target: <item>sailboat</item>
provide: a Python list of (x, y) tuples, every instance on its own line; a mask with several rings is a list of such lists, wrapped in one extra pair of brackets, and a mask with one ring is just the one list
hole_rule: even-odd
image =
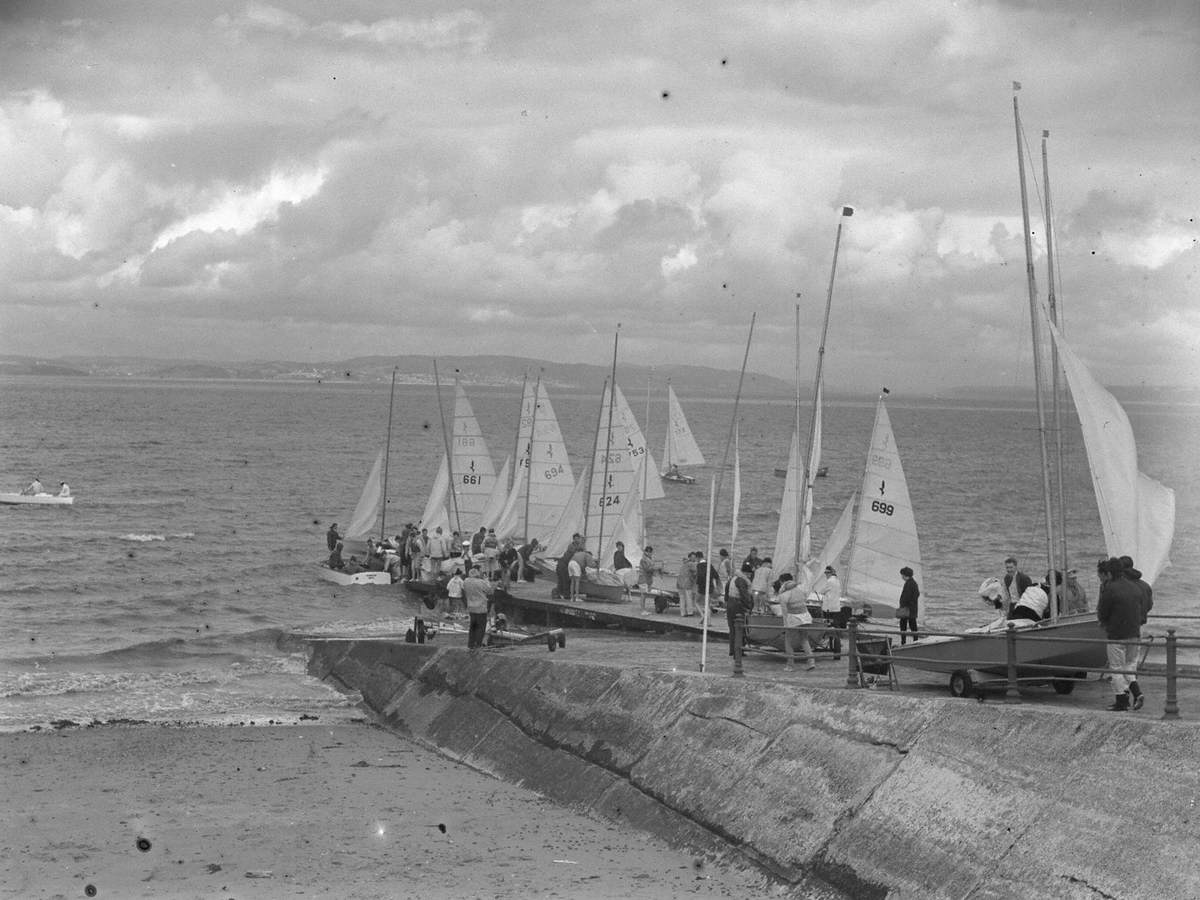
[[(394, 405), (395, 381), (396, 373), (393, 369), (389, 406), (388, 427), (385, 448), (379, 452), (374, 462), (354, 511), (344, 533), (344, 545), (363, 545), (373, 534), (376, 522), (383, 516), (379, 535), (381, 540), (385, 537), (386, 521), (387, 472), (390, 449), (392, 410)], [(391, 577), (388, 571), (366, 571), (350, 572), (330, 568), (327, 563), (320, 565), (319, 575), (324, 580), (341, 585), (391, 584)]]
[(705, 461), (692, 432), (673, 388), (668, 380), (667, 388), (668, 400), (668, 418), (662, 462), (663, 469), (662, 480), (688, 485), (695, 484), (695, 478), (680, 471), (679, 466), (705, 465)]
[[(1021, 193), (1039, 421), (1042, 417), (1041, 395), (1043, 387), (1039, 357), (1039, 331), (1048, 331), (1068, 382), (1080, 425), (1109, 556), (1132, 555), (1148, 584), (1152, 582), (1166, 564), (1174, 529), (1174, 492), (1139, 471), (1135, 440), (1127, 417), (1117, 400), (1093, 378), (1062, 335), (1046, 302), (1037, 299), (1033, 267), (1023, 154), (1019, 153)], [(1022, 680), (1050, 681), (1056, 691), (1065, 695), (1089, 672), (1106, 666), (1105, 635), (1092, 613), (1058, 616), (1055, 603), (1051, 603), (1053, 618), (1022, 629), (1016, 644), (1016, 676)], [(926, 638), (891, 650), (896, 662), (931, 671), (950, 673), (950, 692), (957, 697), (971, 693), (980, 674), (1004, 677), (1008, 672), (1006, 642), (1000, 621), (959, 636)], [(1045, 484), (1048, 558), (1054, 560), (1049, 494), (1049, 465), (1043, 443), (1043, 480)], [(1012, 100), (1019, 149), (1023, 138), (1016, 95)]]
[(473, 533), (482, 524), (490, 503), (496, 507), (493, 495), (497, 482), (497, 475), (478, 421), (462, 386), (456, 381), (453, 419), (449, 430), (443, 428), (446, 449), (420, 522), (421, 527), (432, 533), (438, 527), (463, 534)]

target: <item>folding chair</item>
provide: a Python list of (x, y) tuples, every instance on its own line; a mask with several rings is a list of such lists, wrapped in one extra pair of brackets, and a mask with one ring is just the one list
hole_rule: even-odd
[(855, 655), (858, 683), (859, 688), (880, 684), (880, 678), (886, 678), (889, 691), (899, 687), (899, 682), (895, 672), (891, 652), (891, 638), (884, 637), (856, 640)]

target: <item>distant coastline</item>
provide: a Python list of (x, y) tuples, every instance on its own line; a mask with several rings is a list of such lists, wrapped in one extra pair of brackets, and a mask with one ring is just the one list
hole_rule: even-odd
[[(254, 381), (335, 384), (367, 384), (388, 382), (395, 367), (398, 385), (434, 385), (433, 357), (416, 355), (359, 357), (336, 361), (306, 362), (279, 360), (229, 362), (225, 361), (175, 360), (134, 357), (71, 356), (54, 359), (0, 354), (0, 376), (87, 377), (144, 379)], [(549, 389), (557, 391), (599, 391), (610, 370), (606, 366), (558, 363), (516, 357), (478, 356), (470, 357), (436, 357), (444, 384), (457, 376), (464, 385), (479, 387), (520, 387), (526, 377), (540, 377)], [(695, 396), (734, 396), (739, 373), (700, 366), (622, 366), (621, 371), (631, 384), (645, 384), (650, 375), (658, 386), (669, 379), (677, 388)], [(1200, 404), (1200, 388), (1178, 385), (1130, 385), (1108, 387), (1123, 402), (1174, 404)], [(910, 399), (1009, 401), (1032, 401), (1033, 389), (1019, 386), (965, 385), (906, 397)], [(794, 384), (772, 376), (747, 372), (743, 388), (744, 396), (789, 397), (795, 394)], [(861, 399), (860, 393), (828, 392), (829, 399)]]

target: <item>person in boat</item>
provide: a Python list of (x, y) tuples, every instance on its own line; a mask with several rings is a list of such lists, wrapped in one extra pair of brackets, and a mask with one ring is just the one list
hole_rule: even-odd
[(343, 542), (339, 540), (335, 544), (331, 550), (328, 560), (328, 568), (339, 570), (344, 569), (345, 563), (342, 556)]
[(616, 541), (612, 567), (614, 572), (620, 572), (624, 570), (633, 568), (632, 564), (629, 560), (625, 552), (625, 544), (621, 541)]
[(1019, 570), (1017, 561), (1015, 557), (1009, 556), (1004, 560), (1005, 574), (1002, 581), (1003, 589), (1003, 608), (1007, 611), (1017, 604), (1026, 590), (1034, 584), (1032, 579)]
[(69, 485), (63, 480), (60, 484), (58, 494), (57, 496), (62, 497), (67, 497), (71, 496)]
[(327, 540), (327, 547), (329, 551), (333, 551), (337, 545), (339, 541), (343, 540), (343, 537), (338, 530), (338, 523), (333, 522), (326, 534)]
[(905, 566), (900, 569), (900, 574), (903, 580), (903, 585), (900, 596), (897, 613), (901, 635), (901, 646), (907, 642), (907, 631), (911, 631), (914, 640), (919, 640), (917, 629), (920, 589), (914, 577), (914, 571), (911, 567)]
[(742, 561), (742, 565), (746, 565), (747, 563), (755, 567), (755, 570), (760, 565), (761, 561), (758, 556), (758, 551), (756, 547), (751, 547), (747, 555)]
[(451, 535), (447, 540), (447, 548), (448, 558), (461, 558), (468, 549), (468, 542), (463, 541), (460, 531), (453, 531)]
[(348, 561), (344, 564), (343, 569), (347, 574), (356, 574), (367, 570), (366, 566), (359, 560), (357, 556), (352, 555)]
[(723, 588), (734, 578), (733, 565), (727, 548), (720, 548), (718, 555), (717, 567), (721, 578)]
[(670, 463), (668, 470), (667, 477), (673, 479), (679, 479), (681, 475), (677, 463)]
[(1076, 569), (1072, 568), (1066, 572), (1065, 593), (1066, 610), (1068, 614), (1086, 613), (1088, 609), (1088, 599), (1085, 589), (1078, 581), (1078, 574)]
[(1097, 609), (1097, 618), (1107, 635), (1107, 667), (1112, 673), (1112, 683), (1115, 695), (1113, 704), (1107, 709), (1117, 711), (1142, 708), (1144, 696), (1136, 679), (1136, 649), (1140, 633), (1143, 598), (1142, 592), (1136, 583), (1128, 577), (1126, 568), (1118, 557), (1098, 561), (1097, 571), (1101, 584)]
[(28, 486), (21, 491), (21, 494), (26, 495), (34, 495), (44, 493), (44, 489), (39, 476), (35, 476)]
[(419, 580), (421, 576), (422, 564), (427, 543), (427, 529), (422, 528), (418, 531), (415, 527), (410, 533), (409, 544), (409, 558), (410, 562), (409, 577), (413, 580)]
[(1007, 617), (1008, 621), (1027, 620), (1034, 623), (1050, 617), (1049, 607), (1050, 603), (1048, 585), (1033, 584), (1023, 592), (1016, 605), (1009, 610)]

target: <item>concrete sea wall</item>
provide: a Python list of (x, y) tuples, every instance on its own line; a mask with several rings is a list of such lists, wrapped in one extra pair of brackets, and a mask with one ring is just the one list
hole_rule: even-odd
[(914, 898), (1200, 898), (1200, 730), (1193, 724), (1134, 717), (829, 688), (781, 689), (778, 683), (567, 662), (559, 659), (380, 641), (313, 641), (309, 672), (356, 692), (387, 726), (480, 770), (703, 853), (758, 867), (805, 897)]

